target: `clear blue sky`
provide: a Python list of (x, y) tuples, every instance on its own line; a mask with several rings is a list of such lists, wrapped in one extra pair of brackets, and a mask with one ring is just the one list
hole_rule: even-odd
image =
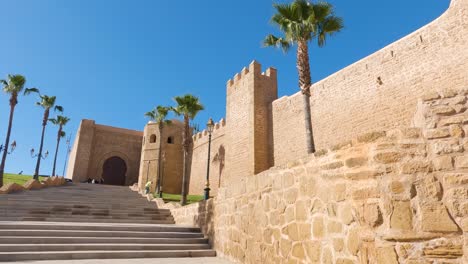
[[(217, 121), (225, 115), (225, 82), (255, 58), (266, 67), (273, 66), (279, 70), (279, 95), (290, 95), (297, 91), (297, 77), (294, 52), (285, 55), (273, 48), (261, 48), (261, 40), (268, 34), (277, 31), (268, 21), (273, 13), (272, 0), (242, 0), (230, 1), (208, 0), (193, 1), (145, 0), (68, 0), (0, 0), (0, 78), (5, 78), (8, 73), (21, 74), (27, 76), (27, 87), (37, 87), (45, 94), (57, 96), (57, 103), (65, 107), (65, 114), (73, 120), (64, 130), (74, 136), (82, 118), (94, 119), (99, 123), (138, 130), (142, 130), (147, 121), (142, 114), (159, 104), (172, 104), (172, 96), (191, 93), (200, 97), (206, 108), (195, 121), (203, 126), (210, 115)], [(319, 49), (313, 46), (310, 52), (313, 81), (317, 81), (389, 44), (433, 20), (447, 9), (450, 0), (400, 0), (386, 1), (364, 0), (359, 1), (331, 0), (336, 8), (336, 13), (344, 18), (346, 29), (330, 40), (325, 48)], [(32, 147), (38, 149), (41, 129), (42, 110), (34, 104), (36, 96), (20, 97), (16, 110), (13, 131), (13, 139), (17, 140), (18, 148), (7, 160), (6, 171), (32, 173), (36, 162), (28, 154)], [(0, 140), (4, 143), (9, 109), (7, 96), (3, 93), (0, 97)], [(55, 137), (57, 128), (50, 124), (46, 133), (45, 148), (52, 153), (55, 148)], [(41, 174), (51, 174), (52, 156), (41, 165)], [(58, 164), (60, 174), (64, 165), (65, 144), (61, 145)]]

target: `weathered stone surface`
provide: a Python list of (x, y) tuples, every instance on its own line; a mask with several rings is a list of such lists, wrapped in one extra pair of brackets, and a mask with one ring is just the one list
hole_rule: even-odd
[(357, 141), (361, 143), (364, 143), (373, 142), (378, 139), (385, 136), (386, 134), (386, 133), (382, 131), (378, 131), (376, 132), (372, 132), (361, 135), (357, 137)]
[(458, 138), (464, 137), (465, 133), (463, 129), (460, 125), (452, 125), (449, 127), (450, 135), (451, 137)]
[(360, 237), (359, 234), (359, 230), (356, 228), (354, 228), (349, 230), (347, 238), (347, 247), (349, 251), (351, 254), (356, 256), (359, 250), (361, 243)]
[(362, 189), (355, 190), (352, 194), (353, 199), (358, 200), (366, 199), (371, 198), (378, 198), (380, 197), (380, 193), (378, 189), (375, 187), (366, 187)]
[(354, 264), (354, 261), (352, 259), (344, 258), (339, 258), (336, 260), (336, 264)]
[(362, 166), (366, 164), (368, 159), (366, 158), (368, 157), (353, 157), (345, 160), (345, 164), (346, 166), (351, 168), (353, 167), (357, 167)]
[(375, 263), (384, 264), (398, 264), (398, 257), (395, 251), (394, 247), (383, 247), (381, 248), (377, 248), (376, 251), (376, 256), (377, 262)]
[(459, 258), (463, 256), (463, 250), (462, 245), (459, 245), (450, 244), (446, 245), (442, 245), (424, 248), (423, 253), (425, 257), (440, 259), (438, 258), (447, 259), (454, 259)]
[(441, 203), (430, 203), (426, 204), (421, 204), (421, 226), (423, 231), (430, 232), (458, 232), (458, 227), (450, 216), (445, 206)]
[(431, 139), (445, 138), (450, 136), (450, 133), (449, 128), (438, 128), (436, 129), (427, 130), (426, 133), (426, 138)]
[(344, 247), (344, 240), (341, 238), (334, 238), (333, 241), (333, 247), (335, 251), (335, 252), (339, 252), (343, 251)]
[(320, 261), (321, 253), (321, 249), (322, 249), (320, 241), (308, 241), (305, 243), (305, 247), (307, 255), (309, 258), (313, 263), (317, 263)]
[(340, 184), (335, 185), (333, 192), (333, 196), (335, 201), (341, 201), (345, 200), (346, 196), (346, 184), (342, 183)]
[(349, 172), (345, 174), (345, 178), (352, 180), (362, 180), (371, 179), (381, 175), (381, 173), (377, 171), (371, 170), (364, 170), (360, 171), (357, 171)]
[(408, 201), (394, 201), (393, 204), (393, 211), (391, 217), (390, 223), (390, 227), (393, 229), (406, 230), (411, 230), (412, 228), (412, 221), (413, 217), (412, 214), (411, 203)]
[(28, 181), (24, 184), (24, 188), (28, 190), (42, 189), (45, 186), (43, 185), (37, 180), (32, 179)]
[(339, 215), (340, 219), (344, 224), (348, 225), (352, 223), (354, 219), (352, 210), (352, 206), (349, 204), (345, 204), (340, 207)]
[(363, 206), (363, 218), (364, 220), (369, 226), (374, 227), (381, 225), (383, 221), (382, 216), (379, 205), (376, 203), (368, 203)]
[(322, 259), (321, 263), (324, 264), (333, 264), (333, 256), (331, 250), (328, 248), (326, 248), (323, 250)]
[(343, 229), (342, 226), (343, 225), (338, 222), (334, 221), (329, 221), (328, 224), (328, 232), (331, 233), (341, 233)]
[(442, 140), (438, 141), (431, 145), (432, 147), (432, 151), (436, 154), (441, 154), (439, 155), (445, 154), (449, 154), (453, 153), (462, 152), (464, 147), (459, 144), (458, 140), (452, 139), (448, 139), (450, 140)]
[(443, 192), (442, 187), (439, 181), (433, 176), (429, 176), (424, 179), (423, 184), (424, 189), (423, 187), (422, 194), (423, 192), (424, 196), (425, 201), (430, 201), (434, 200), (438, 201), (442, 199)]
[(441, 96), (436, 92), (429, 92), (425, 94), (420, 98), (424, 101), (430, 101), (435, 100), (441, 98)]
[(455, 116), (443, 119), (439, 122), (439, 126), (447, 126), (455, 124), (459, 124), (463, 123), (466, 119), (466, 117), (462, 115), (458, 116)]
[(438, 156), (433, 159), (433, 167), (435, 171), (448, 170), (454, 169), (453, 168), (453, 158), (450, 156)]
[(304, 259), (305, 253), (303, 247), (301, 243), (296, 243), (293, 245), (292, 254), (293, 256), (299, 259)]
[(336, 169), (344, 166), (343, 162), (341, 161), (336, 161), (334, 162), (333, 162), (326, 164), (322, 166), (321, 165), (321, 169), (326, 170)]
[(381, 153), (377, 153), (374, 157), (374, 160), (380, 163), (386, 164), (393, 163), (397, 162), (401, 160), (403, 156), (401, 153), (397, 152), (379, 152)]
[(312, 225), (313, 230), (312, 232), (314, 237), (317, 238), (321, 238), (323, 237), (325, 232), (325, 228), (324, 221), (322, 217), (315, 217), (313, 220), (313, 227)]
[(459, 156), (455, 157), (455, 167), (458, 168), (468, 168), (468, 156), (464, 155), (463, 156)]
[(451, 115), (455, 113), (456, 112), (454, 108), (450, 106), (442, 105), (440, 106), (439, 106), (432, 108), (432, 112), (435, 114), (442, 115)]
[(406, 174), (411, 174), (419, 172), (428, 172), (432, 171), (432, 165), (430, 162), (424, 161), (410, 161), (403, 164), (402, 163), (401, 169), (401, 173)]

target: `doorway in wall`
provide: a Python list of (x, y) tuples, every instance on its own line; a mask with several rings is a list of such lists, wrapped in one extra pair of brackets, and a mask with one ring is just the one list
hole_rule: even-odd
[(121, 186), (125, 185), (126, 179), (126, 175), (127, 167), (125, 162), (122, 158), (115, 156), (109, 158), (104, 162), (103, 167), (103, 173), (102, 177), (104, 181), (104, 184), (115, 185), (121, 185)]

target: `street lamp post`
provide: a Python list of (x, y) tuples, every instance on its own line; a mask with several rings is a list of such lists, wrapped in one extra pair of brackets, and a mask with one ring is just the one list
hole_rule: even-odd
[(2, 151), (6, 151), (7, 154), (13, 154), (11, 153), (15, 150), (16, 146), (16, 141), (13, 141), (10, 145), (10, 147), (11, 151), (8, 151), (8, 148), (4, 148), (4, 146), (2, 145), (0, 145), (0, 154)]
[(35, 151), (33, 147), (30, 151), (31, 156), (32, 158), (36, 158), (36, 157), (40, 156), (40, 158), (45, 159), (48, 157), (49, 153), (47, 150), (44, 155), (37, 153), (39, 154), (34, 154)]
[(206, 185), (204, 191), (205, 191), (204, 195), (204, 199), (207, 200), (209, 199), (210, 186), (209, 182), (210, 162), (211, 140), (212, 134), (212, 133), (214, 129), (214, 123), (211, 117), (208, 121), (207, 125), (207, 129), (209, 137), (208, 142), (208, 153), (207, 166)]

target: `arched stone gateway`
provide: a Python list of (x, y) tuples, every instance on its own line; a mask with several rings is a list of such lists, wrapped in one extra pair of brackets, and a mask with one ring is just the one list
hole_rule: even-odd
[(104, 162), (102, 169), (102, 179), (104, 180), (104, 184), (115, 185), (125, 185), (126, 181), (126, 178), (127, 166), (124, 160), (118, 156), (114, 156), (109, 158)]

